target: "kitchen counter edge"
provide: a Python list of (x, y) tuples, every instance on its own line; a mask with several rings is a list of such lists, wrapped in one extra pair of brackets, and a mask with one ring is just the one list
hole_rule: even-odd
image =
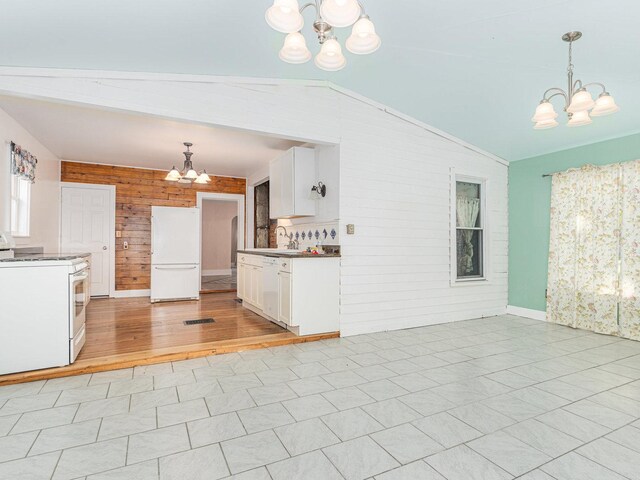
[(339, 258), (342, 256), (339, 254), (320, 254), (316, 255), (310, 254), (290, 254), (274, 252), (257, 251), (247, 250), (238, 250), (237, 253), (240, 254), (246, 254), (250, 255), (263, 256), (275, 258)]
[(92, 254), (89, 253), (70, 253), (66, 254), (26, 254), (11, 258), (6, 258), (0, 259), (0, 263), (32, 262), (59, 261), (68, 261), (88, 257)]

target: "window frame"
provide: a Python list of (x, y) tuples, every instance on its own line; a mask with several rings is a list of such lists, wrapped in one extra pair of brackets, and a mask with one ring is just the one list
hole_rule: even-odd
[[(489, 226), (490, 216), (487, 207), (488, 186), (489, 182), (487, 178), (478, 176), (456, 173), (455, 169), (451, 168), (451, 174), (450, 225), (450, 280), (451, 286), (467, 286), (476, 285), (479, 283), (486, 283), (490, 281), (490, 264), (489, 247), (490, 243), (489, 234)], [(465, 278), (458, 278), (457, 269), (458, 262), (457, 249), (457, 231), (458, 231), (456, 214), (457, 196), (457, 183), (459, 182), (479, 184), (480, 188), (480, 227), (475, 227), (472, 229), (482, 231), (482, 276), (477, 276)]]
[[(10, 227), (11, 235), (16, 238), (30, 238), (31, 207), (32, 183), (28, 180), (24, 179), (18, 175), (11, 174), (10, 197)], [(24, 226), (24, 230), (14, 230), (14, 221), (18, 227)], [(25, 215), (24, 222), (20, 222), (21, 213)], [(17, 185), (19, 186), (17, 196), (15, 190)], [(23, 208), (25, 212), (23, 213)]]

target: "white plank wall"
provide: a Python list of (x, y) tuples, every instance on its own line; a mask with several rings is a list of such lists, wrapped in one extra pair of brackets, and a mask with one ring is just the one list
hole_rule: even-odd
[[(344, 336), (502, 314), (507, 306), (507, 267), (508, 237), (507, 210), (507, 163), (453, 139), (434, 133), (430, 128), (388, 112), (380, 106), (325, 83), (281, 82), (210, 77), (149, 75), (106, 72), (49, 72), (45, 70), (24, 72), (2, 68), (0, 79), (0, 92), (95, 105), (253, 131), (311, 142), (340, 144), (340, 223), (343, 252), (341, 271), (341, 330)], [(488, 178), (487, 193), (489, 255), (489, 281), (457, 286), (450, 285), (451, 169), (460, 174)], [(346, 235), (346, 224), (355, 224), (356, 235)]]

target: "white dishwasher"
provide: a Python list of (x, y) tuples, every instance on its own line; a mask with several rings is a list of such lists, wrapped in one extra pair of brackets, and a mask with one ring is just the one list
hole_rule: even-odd
[(263, 277), (263, 312), (270, 317), (274, 319), (278, 319), (278, 281), (279, 259), (275, 257), (263, 257), (263, 267), (262, 271)]

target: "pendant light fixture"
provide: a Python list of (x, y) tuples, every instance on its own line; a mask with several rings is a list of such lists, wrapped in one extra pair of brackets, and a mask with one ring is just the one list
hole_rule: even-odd
[[(614, 99), (607, 91), (603, 84), (595, 82), (583, 84), (581, 80), (573, 80), (572, 47), (573, 43), (582, 37), (582, 33), (574, 30), (563, 35), (562, 40), (569, 43), (569, 62), (567, 71), (568, 85), (567, 91), (557, 87), (549, 88), (544, 94), (542, 99), (536, 109), (532, 120), (535, 124), (533, 128), (539, 130), (553, 128), (559, 124), (556, 120), (558, 116), (550, 100), (558, 95), (564, 98), (564, 110), (569, 117), (568, 126), (574, 127), (592, 124), (592, 117), (608, 115), (619, 111), (619, 107), (615, 103)], [(593, 87), (599, 87), (601, 92), (598, 98), (594, 101), (591, 94), (587, 89)]]
[(316, 17), (313, 27), (321, 47), (320, 51), (315, 58), (315, 65), (326, 71), (334, 71), (341, 70), (347, 63), (339, 42), (334, 33), (334, 28), (339, 28), (353, 26), (352, 31), (346, 42), (347, 51), (359, 55), (365, 55), (375, 52), (381, 46), (381, 41), (376, 32), (374, 24), (366, 14), (362, 5), (358, 0), (315, 0), (304, 5), (300, 8), (297, 0), (274, 0), (273, 4), (267, 11), (265, 17), (268, 24), (277, 31), (288, 34), (285, 39), (284, 44), (279, 54), (280, 59), (288, 63), (296, 64), (305, 63), (313, 57), (300, 30), (304, 27), (303, 11), (310, 6), (316, 9)]
[(185, 158), (182, 171), (178, 171), (174, 165), (165, 178), (166, 181), (176, 182), (186, 184), (196, 183), (197, 184), (205, 184), (212, 181), (204, 169), (199, 175), (193, 167), (191, 157), (194, 153), (190, 151), (190, 148), (193, 144), (189, 142), (184, 142), (183, 145), (185, 145), (187, 149), (184, 153)]

